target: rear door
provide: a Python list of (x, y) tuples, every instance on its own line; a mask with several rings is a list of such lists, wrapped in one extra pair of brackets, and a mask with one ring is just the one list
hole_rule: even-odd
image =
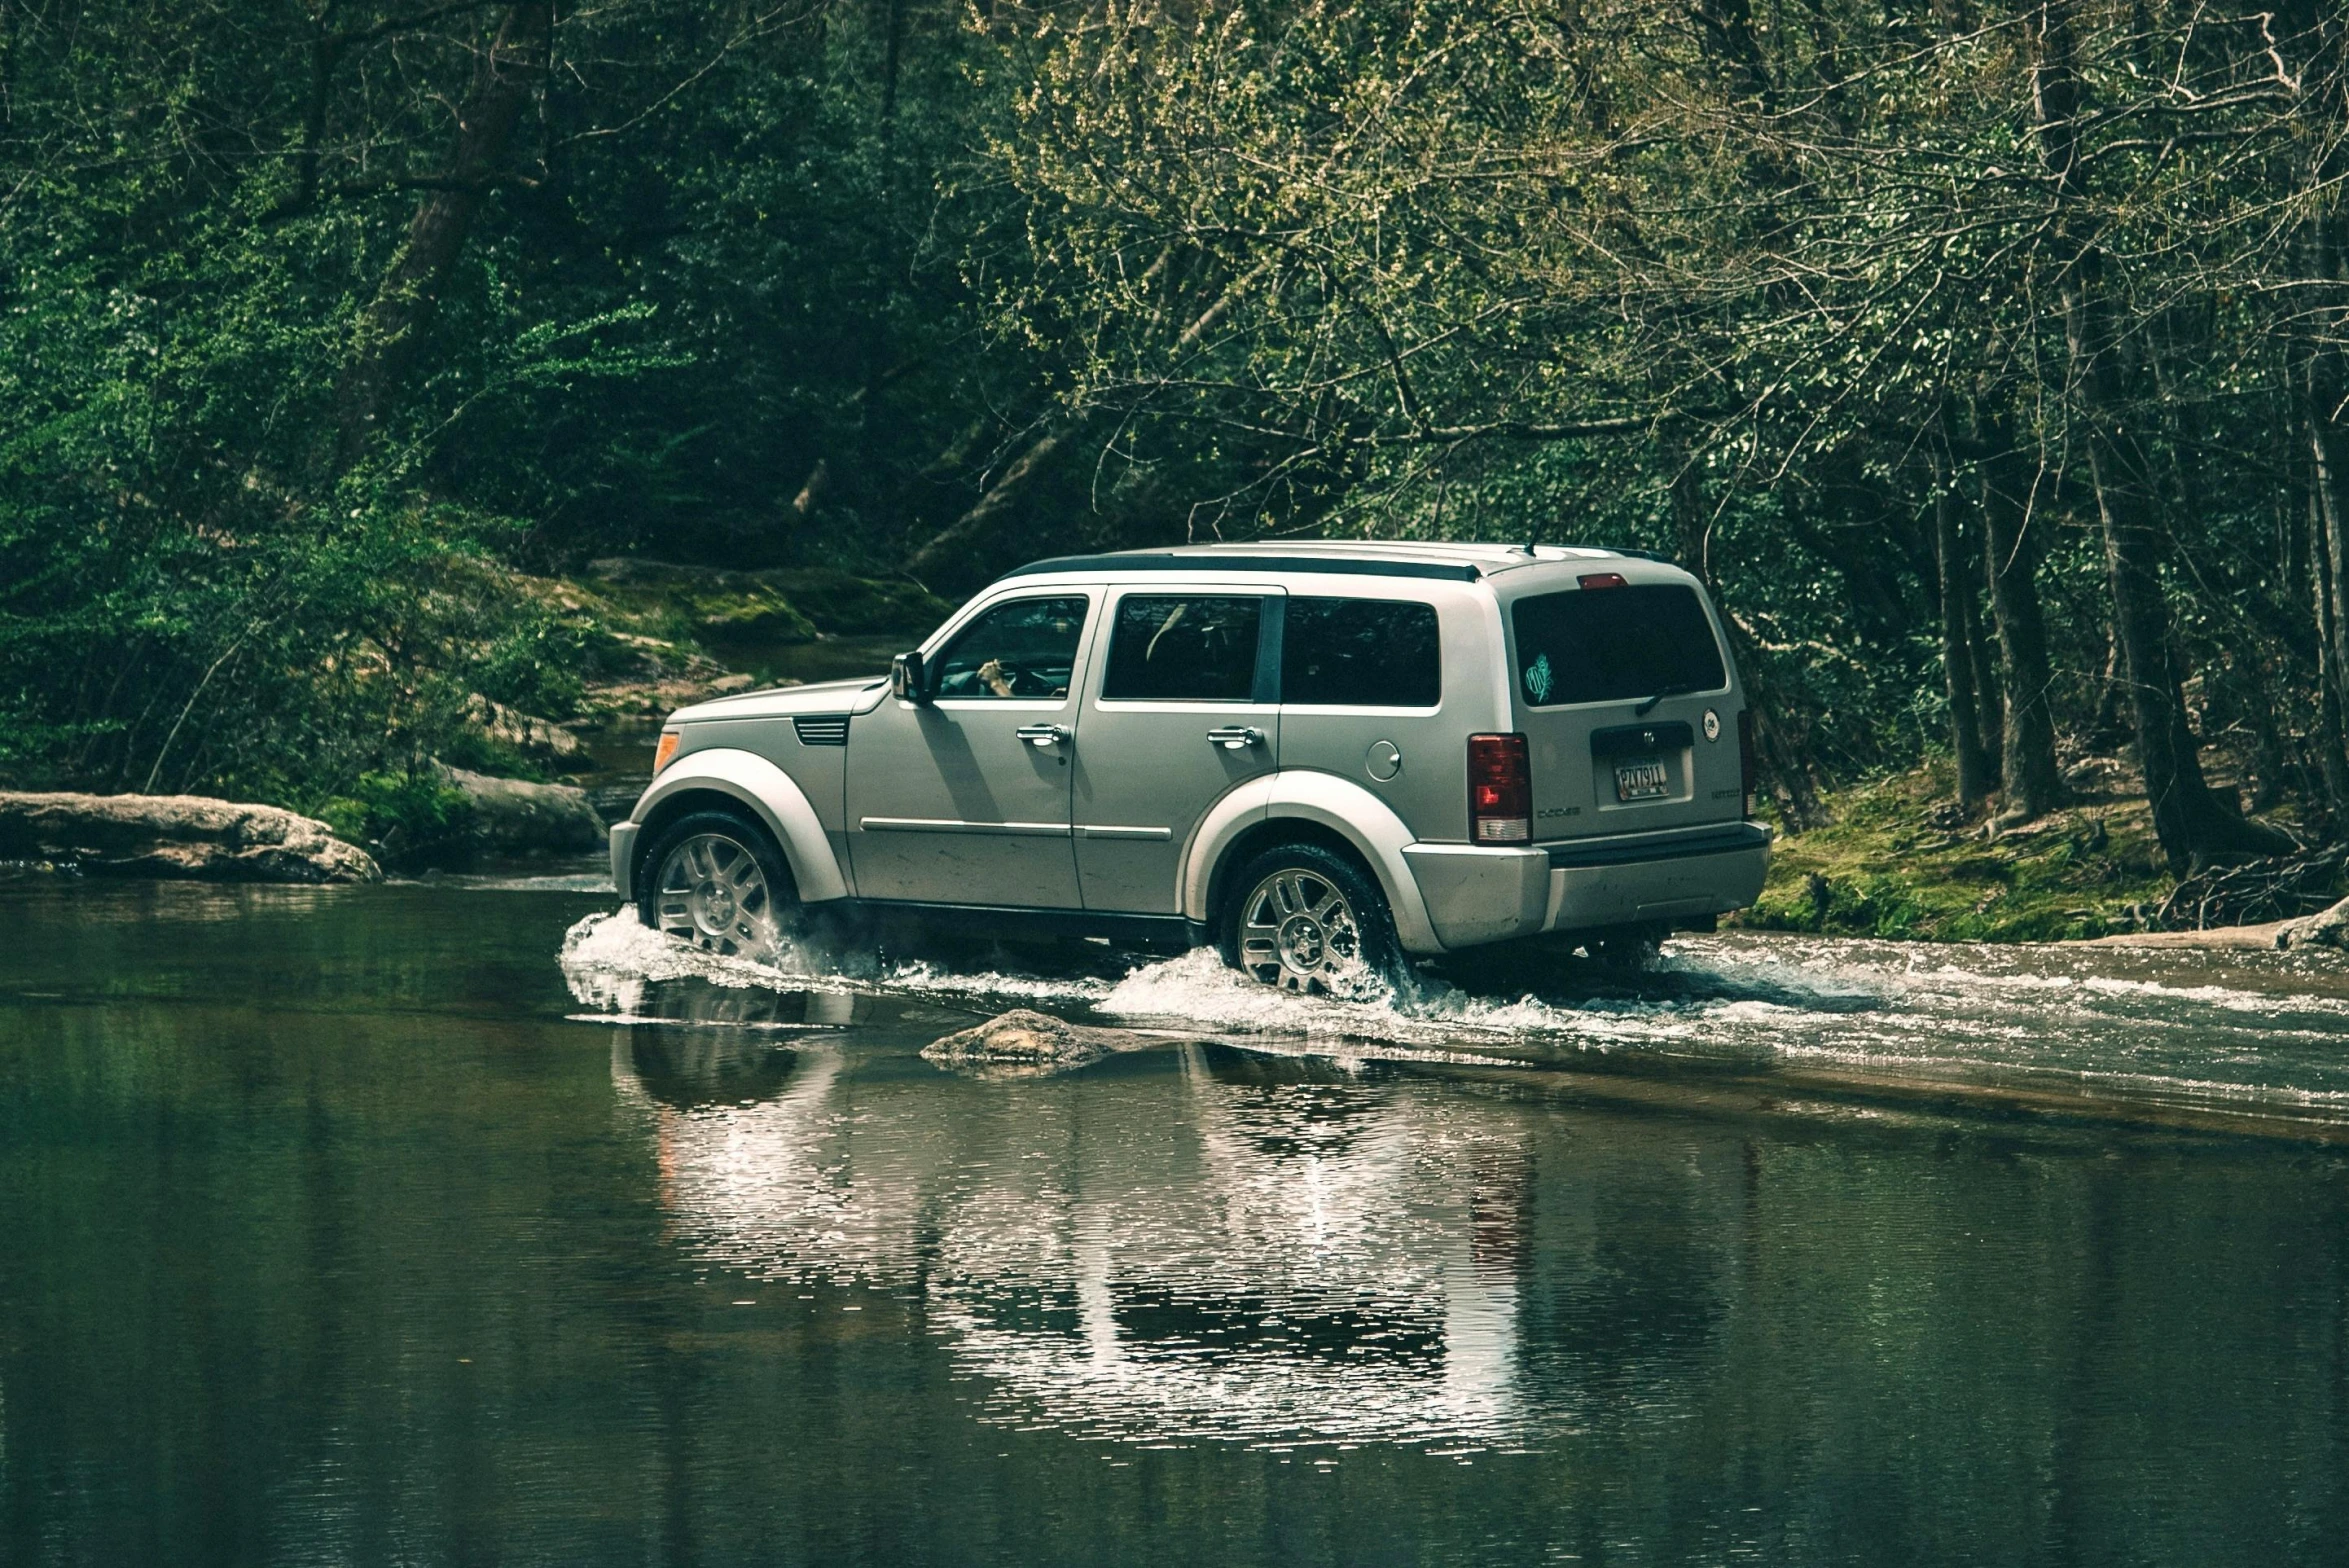
[[(1443, 611), (1408, 587), (1390, 579), (1366, 581), (1356, 594), (1293, 593), (1287, 600), (1281, 656), (1282, 768), (1326, 772), (1368, 789), (1395, 811), (1419, 838), (1456, 840), (1466, 835), (1465, 724), (1445, 702), (1447, 681), (1472, 681), (1479, 666), (1489, 667), (1489, 642), (1480, 619), (1472, 644), (1482, 659), (1446, 658)], [(1428, 591), (1449, 596), (1449, 588), (1432, 586)]]
[(1279, 711), (1274, 702), (1269, 640), (1277, 635), (1279, 591), (1153, 584), (1111, 587), (1096, 648), (1073, 773), (1076, 862), (1086, 909), (1167, 915), (1178, 911), (1177, 861), (1198, 818), (1233, 786), (1273, 769), (1279, 753)]
[(1514, 695), (1520, 727), (1529, 736), (1535, 840), (1619, 834), (1739, 819), (1743, 809), (1736, 694), (1726, 650), (1702, 591), (1686, 580), (1628, 581), (1621, 572), (1589, 572), (1554, 591), (1523, 595), (1508, 605)]

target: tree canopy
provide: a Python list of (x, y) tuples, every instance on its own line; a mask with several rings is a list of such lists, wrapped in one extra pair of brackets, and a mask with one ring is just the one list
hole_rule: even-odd
[(823, 564), (960, 592), (1019, 560), (1071, 547), (1290, 534), (1486, 538), (1640, 546), (1679, 558), (1715, 586), (1756, 689), (1779, 808), (1802, 822), (1818, 782), (1952, 751), (1961, 796), (2024, 819), (2060, 804), (2074, 760), (2127, 747), (2143, 770), (2163, 848), (2179, 869), (2288, 842), (2243, 810), (2278, 808), (2309, 838), (2349, 825), (2349, 550), (2342, 204), (2349, 23), (2315, 2), (2238, 15), (2180, 1), (1260, 0), (1220, 7), (1175, 0), (622, 0), (576, 9), (547, 0), (0, 0), (0, 763), (18, 776), (305, 795), (423, 752), (469, 694), (558, 713), (581, 665), (567, 625), (511, 582), (617, 552), (733, 566)]

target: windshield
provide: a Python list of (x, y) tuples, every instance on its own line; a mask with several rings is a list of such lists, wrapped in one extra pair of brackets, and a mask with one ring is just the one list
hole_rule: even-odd
[(1561, 592), (1518, 600), (1513, 611), (1519, 684), (1525, 701), (1532, 706), (1555, 706), (1604, 701), (1641, 700), (1662, 694), (1715, 691), (1727, 685), (1727, 673), (1712, 625), (1697, 592), (1687, 585), (1666, 583)]

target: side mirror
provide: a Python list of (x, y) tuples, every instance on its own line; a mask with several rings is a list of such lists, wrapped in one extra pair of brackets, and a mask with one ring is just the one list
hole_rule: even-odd
[(917, 650), (898, 654), (893, 661), (891, 679), (892, 696), (924, 705), (930, 700), (926, 685), (923, 655)]

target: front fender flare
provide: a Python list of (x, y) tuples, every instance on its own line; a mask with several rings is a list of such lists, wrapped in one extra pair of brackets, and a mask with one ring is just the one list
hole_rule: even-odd
[(1405, 951), (1422, 954), (1443, 952), (1416, 880), (1401, 852), (1415, 838), (1388, 804), (1363, 786), (1327, 773), (1299, 770), (1268, 774), (1231, 790), (1201, 818), (1184, 853), (1180, 905), (1187, 919), (1203, 923), (1212, 919), (1208, 898), (1215, 873), (1232, 846), (1247, 831), (1266, 821), (1288, 818), (1314, 823), (1337, 833), (1358, 851), (1377, 877), (1393, 915), (1397, 936)]
[(785, 855), (801, 900), (809, 904), (847, 897), (847, 883), (822, 823), (801, 787), (776, 764), (748, 750), (721, 747), (690, 752), (676, 759), (637, 802), (629, 821), (641, 826), (667, 801), (690, 791), (723, 793), (751, 809), (775, 837)]

